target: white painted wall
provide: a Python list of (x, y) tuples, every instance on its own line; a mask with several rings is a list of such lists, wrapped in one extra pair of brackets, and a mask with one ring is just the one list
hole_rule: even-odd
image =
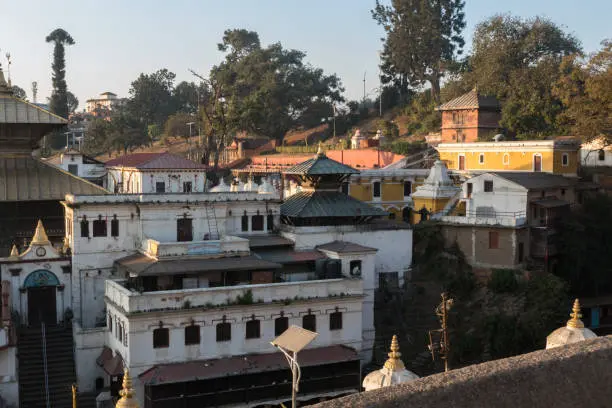
[(96, 360), (100, 355), (105, 344), (106, 332), (106, 327), (90, 329), (83, 329), (77, 322), (73, 322), (73, 334), (75, 354), (75, 360), (78, 389), (84, 392), (89, 392), (95, 390), (95, 382), (98, 377), (102, 378), (106, 380), (108, 376), (104, 372), (102, 368), (97, 365)]
[[(493, 174), (483, 174), (471, 178), (462, 184), (462, 188), (466, 203), (466, 210), (468, 214), (483, 214), (483, 216), (491, 216), (491, 214), (502, 216), (508, 216), (515, 213), (517, 214), (521, 213), (526, 216), (528, 197), (528, 189)], [(493, 192), (484, 192), (484, 185), (485, 181), (493, 181)], [(471, 198), (467, 198), (467, 186), (469, 183), (473, 184)]]
[(580, 158), (582, 166), (593, 167), (605, 167), (612, 166), (612, 149), (609, 147), (603, 148), (604, 154), (603, 160), (600, 160), (599, 149), (591, 149), (583, 147), (580, 151)]
[(114, 193), (115, 187), (118, 183), (122, 183), (122, 187), (118, 193), (147, 194), (156, 193), (156, 182), (163, 182), (165, 185), (165, 193), (183, 193), (183, 182), (192, 182), (192, 192), (197, 193), (204, 192), (206, 180), (206, 173), (203, 169), (193, 170), (139, 170), (134, 168), (112, 167), (108, 167), (108, 189)]
[(16, 407), (19, 405), (18, 374), (17, 376), (17, 347), (9, 347), (0, 351), (0, 394), (8, 405)]
[(68, 172), (69, 170), (69, 165), (77, 165), (77, 176), (84, 178), (96, 178), (101, 177), (106, 173), (105, 167), (103, 163), (83, 163), (83, 155), (79, 154), (61, 154), (59, 164), (56, 164), (56, 166)]

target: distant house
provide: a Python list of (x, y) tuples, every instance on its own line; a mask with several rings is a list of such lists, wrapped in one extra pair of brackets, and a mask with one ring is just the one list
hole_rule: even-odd
[(74, 175), (82, 178), (100, 186), (105, 186), (106, 182), (106, 171), (104, 163), (86, 155), (76, 150), (68, 149), (47, 159), (46, 162), (64, 170)]
[(481, 95), (476, 88), (461, 96), (443, 104), (436, 109), (442, 113), (441, 139), (441, 143), (460, 142), (458, 143), (473, 142), (480, 140), (491, 140), (495, 134), (499, 133), (499, 122), (501, 118), (501, 106), (498, 100), (494, 97)]
[(108, 115), (115, 109), (120, 106), (124, 103), (124, 99), (116, 97), (118, 96), (111, 92), (103, 92), (99, 97), (90, 99), (86, 101), (86, 112), (91, 114), (95, 116), (101, 116), (103, 117)]
[(167, 152), (160, 153), (138, 153), (122, 156), (111, 160), (105, 163), (108, 174), (107, 182), (108, 190), (117, 193), (181, 193), (204, 192), (206, 179), (206, 166)]

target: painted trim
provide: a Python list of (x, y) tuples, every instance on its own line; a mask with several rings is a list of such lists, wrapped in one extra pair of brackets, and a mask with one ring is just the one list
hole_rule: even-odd
[(25, 288), (40, 287), (59, 286), (60, 282), (56, 275), (52, 272), (48, 270), (44, 269), (40, 269), (32, 272), (28, 275), (24, 281), (23, 287)]

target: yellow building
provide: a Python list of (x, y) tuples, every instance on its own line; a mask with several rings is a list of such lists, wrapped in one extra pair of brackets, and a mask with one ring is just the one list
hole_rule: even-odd
[(440, 158), (447, 166), (449, 170), (470, 173), (502, 171), (544, 172), (568, 176), (576, 178), (579, 164), (579, 155), (580, 143), (574, 138), (560, 138), (556, 140), (528, 141), (510, 141), (466, 143), (444, 143), (437, 146)]
[(445, 165), (442, 161), (437, 160), (429, 171), (429, 174), (421, 186), (417, 187), (412, 196), (413, 200), (413, 208), (412, 223), (417, 223), (422, 220), (426, 220), (431, 216), (436, 214), (440, 215), (444, 213), (450, 211), (450, 207), (457, 203), (460, 196), (461, 188), (455, 185), (449, 175)]
[(430, 171), (426, 169), (375, 169), (373, 170), (362, 170), (360, 174), (351, 176), (350, 180), (343, 185), (343, 191), (354, 198), (368, 203), (384, 210), (390, 213), (390, 217), (397, 220), (410, 221), (412, 217), (413, 202), (412, 195), (418, 186), (422, 185)]

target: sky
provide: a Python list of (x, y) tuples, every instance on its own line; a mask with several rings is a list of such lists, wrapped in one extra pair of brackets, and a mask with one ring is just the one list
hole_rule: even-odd
[[(66, 48), (67, 86), (80, 100), (79, 111), (84, 108), (86, 100), (106, 91), (128, 97), (130, 83), (140, 75), (165, 67), (177, 75), (177, 83), (183, 80), (194, 81), (189, 69), (205, 74), (224, 57), (216, 46), (226, 29), (245, 28), (259, 33), (262, 45), (279, 42), (286, 48), (298, 49), (306, 53), (306, 61), (340, 77), (346, 90), (344, 95), (350, 99), (362, 99), (364, 74), (366, 81), (366, 94), (375, 96), (378, 83), (378, 53), (384, 33), (371, 17), (374, 0), (105, 0), (0, 0), (0, 58), (6, 68), (5, 52), (10, 52), (12, 82), (25, 89), (31, 101), (31, 82), (38, 81), (38, 102), (44, 102), (51, 92), (52, 45), (45, 42), (45, 37), (56, 28), (63, 28), (75, 39), (75, 45)], [(508, 13), (522, 17), (543, 16), (549, 18), (577, 37), (587, 52), (597, 51), (603, 38), (612, 38), (612, 31), (609, 19), (612, 14), (612, 0), (589, 0), (582, 3), (568, 0), (466, 0), (466, 49), (470, 46), (473, 29), (477, 23), (495, 14)]]

